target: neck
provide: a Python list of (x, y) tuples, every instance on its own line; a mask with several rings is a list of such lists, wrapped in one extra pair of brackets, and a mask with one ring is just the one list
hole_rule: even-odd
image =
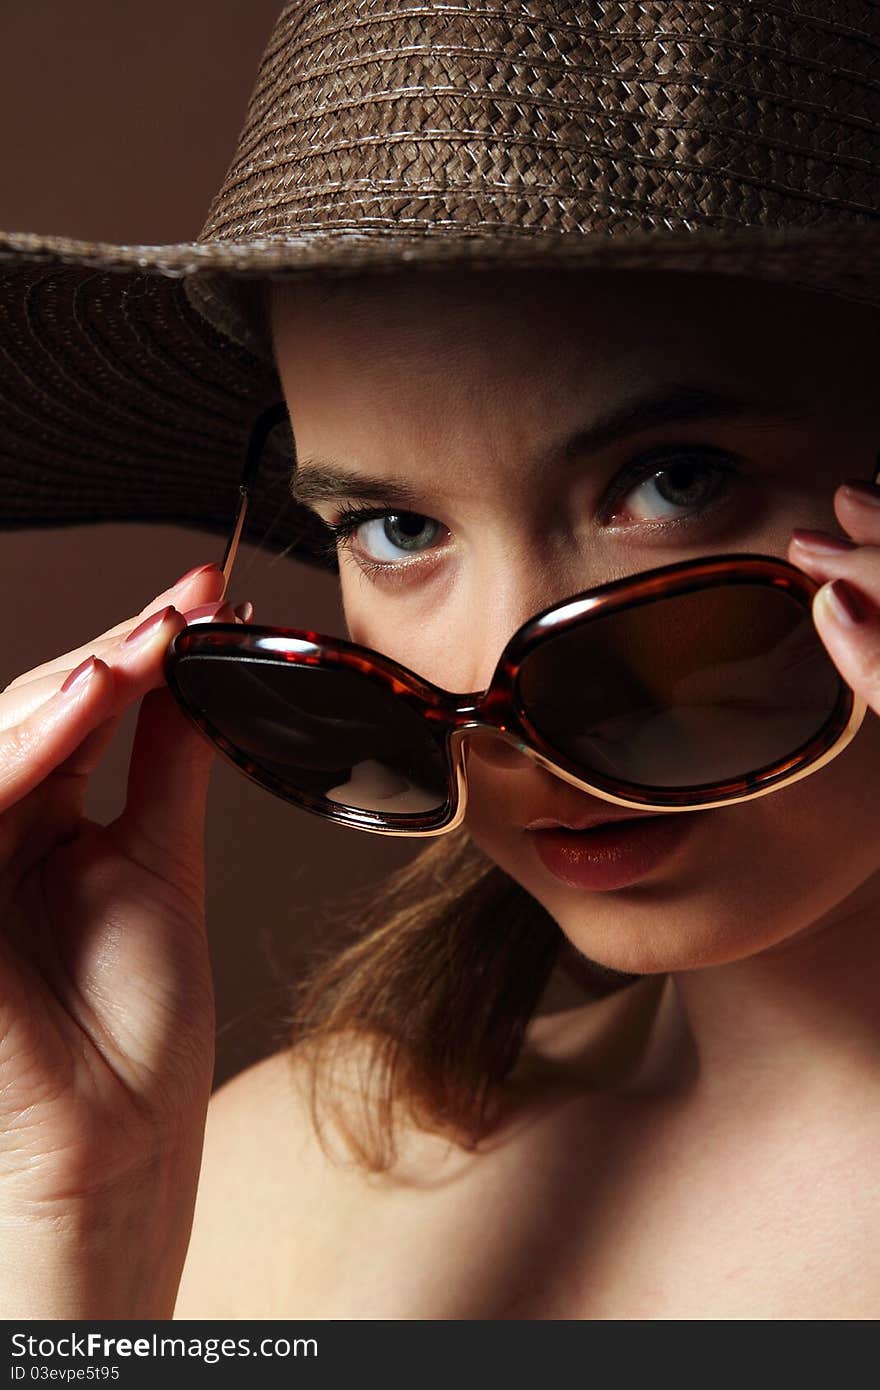
[(840, 1096), (845, 1087), (858, 1103), (868, 1084), (880, 1088), (880, 875), (876, 875), (834, 910), (784, 943), (741, 961), (674, 974), (663, 997), (652, 1037), (638, 1073), (640, 1084), (673, 1084), (695, 1098), (737, 1106), (790, 1103), (798, 1098)]

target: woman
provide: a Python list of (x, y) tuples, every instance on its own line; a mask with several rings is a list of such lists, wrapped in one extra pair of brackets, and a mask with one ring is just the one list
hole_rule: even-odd
[[(872, 717), (843, 754), (815, 775), (759, 800), (699, 813), (686, 838), (652, 868), (593, 892), (561, 881), (545, 867), (524, 827), (539, 817), (628, 815), (571, 788), (489, 734), (469, 745), (467, 832), (480, 849), (543, 906), (578, 953), (610, 969), (649, 977), (617, 1026), (617, 1050), (596, 1030), (624, 1001), (620, 995), (543, 1017), (533, 1025), (509, 1081), (510, 1111), (475, 1154), (410, 1129), (389, 1180), (371, 1187), (358, 1166), (327, 1167), (306, 1118), (289, 1107), (285, 1061), (276, 1059), (219, 1094), (181, 1310), (359, 1317), (872, 1317), (879, 1294), (873, 1251), (878, 1214), (873, 1181), (877, 1026), (874, 964), (880, 869), (875, 824), (880, 735)], [(478, 289), (455, 277), (342, 287), (330, 299), (298, 289), (276, 296), (275, 345), (296, 428), (302, 483), (313, 457), (342, 461), (355, 472), (407, 482), (421, 498), (405, 529), (396, 513), (359, 523), (339, 553), (342, 593), (350, 635), (449, 690), (484, 689), (507, 638), (531, 613), (570, 593), (671, 561), (733, 550), (786, 557), (820, 580), (847, 577), (866, 611), (877, 610), (880, 504), (839, 484), (870, 475), (877, 448), (872, 383), (876, 353), (873, 310), (741, 281), (635, 276), (483, 277)], [(657, 397), (673, 383), (744, 401), (741, 410), (641, 427), (550, 474), (527, 465), (533, 452), (637, 397)], [(816, 622), (841, 667), (870, 699), (870, 630), (838, 619), (824, 588)], [(229, 1291), (215, 1271), (230, 1239), (230, 1213), (245, 1265), (265, 1270), (254, 1289)], [(834, 554), (792, 540), (792, 527), (839, 534), (838, 520), (856, 547)], [(265, 1193), (237, 1200), (243, 1173), (268, 1179)], [(324, 522), (334, 524), (345, 501), (314, 503)], [(651, 1027), (658, 976), (670, 977)]]
[[(880, 868), (875, 826), (880, 714), (880, 488), (841, 486), (873, 477), (878, 448), (873, 402), (877, 355), (874, 305), (746, 275), (680, 273), (664, 270), (520, 268), (359, 278), (332, 286), (283, 282), (270, 295), (272, 345), (297, 442), (297, 489), (336, 535), (348, 635), (446, 690), (483, 690), (510, 635), (534, 613), (571, 594), (671, 562), (731, 552), (783, 557), (822, 585), (812, 613), (831, 662), (869, 710), (851, 744), (820, 769), (770, 795), (663, 820), (689, 823), (665, 852), (589, 887), (547, 867), (529, 823), (628, 814), (568, 784), (488, 730), (466, 740), (468, 799), (462, 855), (472, 846), (510, 892), (482, 902), (456, 934), (454, 900), (443, 919), (449, 936), (421, 930), (443, 893), (438, 867), (468, 868), (431, 846), (434, 898), (392, 901), (394, 932), (377, 927), (320, 969), (300, 1008), (302, 1044), (243, 1073), (208, 1102), (212, 1020), (202, 907), (201, 826), (211, 753), (160, 689), (168, 640), (196, 615), (233, 620), (219, 569), (198, 570), (107, 634), (17, 679), (2, 696), (4, 786), (7, 1190), (17, 1273), (3, 1282), (8, 1316), (527, 1318), (866, 1318), (876, 1315), (878, 1206), (871, 1179), (878, 1134), (874, 936)], [(143, 695), (125, 812), (108, 828), (80, 820), (82, 787), (121, 708)], [(403, 514), (379, 490), (360, 519), (349, 497), (319, 500), (311, 482), (322, 459), (411, 489)], [(533, 1018), (534, 1006), (562, 943), (584, 982), (583, 1003)], [(478, 1033), (473, 1013), (442, 1008), (465, 998), (499, 1009), (507, 1028), (483, 1029), (493, 1087), (449, 1033)], [(308, 1083), (317, 1076), (342, 1141), (342, 1162), (313, 1120)], [(402, 1046), (373, 1052), (365, 1025), (407, 1011)], [(562, 438), (587, 430), (591, 446), (551, 467), (534, 463)], [(624, 987), (596, 999), (590, 962), (624, 976)], [(368, 1132), (397, 1141), (385, 1167)], [(488, 882), (474, 854), (471, 888)]]

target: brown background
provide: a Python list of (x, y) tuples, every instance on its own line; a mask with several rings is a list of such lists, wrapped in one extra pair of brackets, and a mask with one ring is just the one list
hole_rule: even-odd
[[(30, 0), (27, 5), (4, 5), (0, 14), (0, 227), (122, 243), (160, 243), (195, 239), (233, 153), (262, 51), (282, 4), (275, 0), (151, 0), (147, 5), (109, 0)], [(208, 916), (218, 993), (218, 1083), (279, 1044), (283, 1031), (286, 983), (294, 977), (303, 952), (322, 929), (320, 915), (347, 887), (375, 881), (414, 853), (414, 842), (350, 831), (322, 822), (257, 788), (218, 758), (214, 766), (207, 824)], [(218, 540), (184, 528), (126, 524), (0, 534), (0, 590), (4, 597), (6, 638), (0, 658), (0, 688), (22, 672), (83, 642), (136, 611), (189, 567), (223, 556)], [(243, 550), (237, 562), (232, 595), (254, 599), (257, 614), (285, 612), (287, 624), (344, 634), (335, 580), (290, 561), (249, 569), (247, 592), (235, 585), (254, 556)], [(132, 709), (91, 785), (85, 813), (105, 822), (120, 811), (136, 711)]]

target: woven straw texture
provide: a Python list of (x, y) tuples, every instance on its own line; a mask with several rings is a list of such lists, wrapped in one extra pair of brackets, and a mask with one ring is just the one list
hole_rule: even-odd
[[(222, 534), (231, 525), (243, 452), (254, 417), (280, 395), (262, 309), (265, 277), (392, 273), (401, 267), (670, 269), (753, 275), (880, 304), (880, 3), (876, 0), (675, 0), (597, 0), (582, 4), (529, 0), (511, 4), (402, 0), (295, 0), (283, 9), (264, 53), (237, 149), (197, 241), (173, 246), (112, 246), (0, 232), (0, 465), (4, 481), (0, 526), (44, 526), (103, 520), (174, 521)], [(266, 461), (268, 483), (252, 510), (246, 535), (257, 540), (275, 522), (266, 544), (312, 562), (320, 525), (290, 502), (276, 515), (294, 453), (290, 434), (270, 444)]]

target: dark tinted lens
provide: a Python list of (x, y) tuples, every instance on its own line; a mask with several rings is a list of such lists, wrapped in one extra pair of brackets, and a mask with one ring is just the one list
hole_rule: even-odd
[(443, 807), (448, 802), (448, 780), (443, 754), (414, 709), (355, 672), (255, 661), (192, 656), (180, 660), (175, 673), (184, 698), (205, 714), (217, 730), (241, 753), (287, 785), (347, 808), (381, 811), (396, 815), (423, 815)]
[(684, 788), (735, 780), (788, 758), (822, 729), (840, 700), (841, 681), (813, 626), (810, 611), (785, 592), (765, 585), (727, 584), (654, 601), (585, 622), (583, 626), (549, 639), (523, 661), (518, 687), (521, 706), (545, 740), (573, 760), (605, 777), (660, 788)]

